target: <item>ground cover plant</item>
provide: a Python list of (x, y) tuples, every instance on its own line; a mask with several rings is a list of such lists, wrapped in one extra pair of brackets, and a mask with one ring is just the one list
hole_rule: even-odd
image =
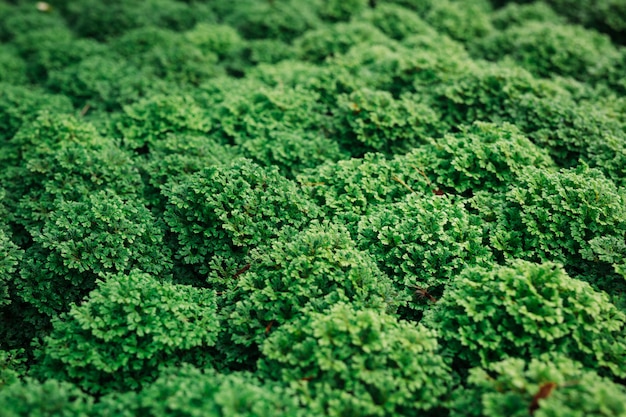
[(492, 0), (60, 0), (45, 2), (0, 0), (0, 415), (5, 416), (417, 416), (626, 416), (626, 6), (622, 0)]

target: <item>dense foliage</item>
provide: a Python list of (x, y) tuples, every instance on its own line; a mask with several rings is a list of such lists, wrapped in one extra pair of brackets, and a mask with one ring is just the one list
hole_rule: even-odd
[(626, 7), (622, 0), (113, 0), (0, 0), (0, 414), (11, 417), (258, 416), (626, 416)]

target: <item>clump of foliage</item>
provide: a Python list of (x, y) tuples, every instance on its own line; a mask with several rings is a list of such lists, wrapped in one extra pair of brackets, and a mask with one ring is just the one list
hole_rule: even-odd
[(54, 3), (60, 7), (70, 27), (80, 35), (86, 37), (91, 37), (102, 40), (123, 34), (132, 29), (149, 26), (153, 26), (169, 28), (179, 31), (193, 27), (196, 22), (200, 21), (213, 20), (214, 16), (210, 7), (202, 2), (176, 2), (164, 0), (150, 0), (146, 1), (136, 0), (126, 1), (118, 0), (102, 3), (95, 0), (88, 0), (77, 2), (62, 0)]
[(241, 155), (240, 150), (232, 146), (222, 144), (214, 139), (197, 133), (175, 133), (171, 132), (165, 134), (157, 140), (151, 141), (149, 145), (149, 152), (140, 165), (141, 171), (147, 175), (148, 183), (157, 190), (147, 196), (153, 205), (162, 205), (166, 199), (159, 191), (170, 181), (177, 177), (197, 173), (210, 166), (228, 164)]
[(70, 113), (72, 109), (71, 103), (67, 97), (59, 95), (48, 94), (43, 91), (41, 91), (23, 86), (13, 86), (3, 82), (0, 86), (0, 136), (1, 134), (4, 142), (10, 140), (25, 122), (33, 120), (39, 111), (43, 110), (47, 110), (58, 113)]
[(624, 359), (626, 348), (623, 332), (626, 321), (626, 316), (609, 301), (607, 295), (596, 291), (588, 284), (570, 277), (560, 266), (551, 263), (535, 264), (524, 261), (517, 261), (508, 266), (496, 266), (489, 269), (482, 267), (470, 267), (463, 271), (446, 289), (444, 295), (433, 308), (425, 314), (424, 321), (428, 327), (438, 330), (444, 351), (453, 357), (459, 366), (466, 367), (483, 366), (510, 357), (518, 357), (526, 360), (548, 352), (561, 352), (580, 362), (586, 367), (601, 371), (606, 375), (624, 377), (626, 370)]
[(352, 226), (359, 220), (360, 216), (374, 210), (376, 206), (401, 200), (403, 196), (416, 191), (423, 191), (430, 192), (428, 179), (422, 176), (409, 158), (401, 156), (388, 161), (383, 155), (370, 153), (361, 158), (355, 158), (322, 165), (314, 170), (307, 170), (298, 178), (310, 198), (316, 202), (328, 215)]
[(0, 83), (4, 83), (14, 85), (25, 84), (27, 80), (26, 75), (26, 62), (18, 55), (14, 49), (7, 48), (0, 51)]
[(618, 0), (607, 0), (603, 1), (587, 0), (580, 1), (570, 0), (547, 0), (548, 3), (558, 12), (567, 17), (570, 21), (601, 30), (609, 33), (615, 37), (620, 42), (624, 43), (623, 31), (626, 27), (626, 8), (623, 3)]
[(9, 220), (28, 231), (28, 236), (21, 232), (13, 237), (19, 242), (30, 241), (33, 234), (38, 232), (60, 202), (77, 201), (87, 197), (91, 193), (100, 191), (111, 192), (123, 197), (134, 196), (141, 191), (141, 178), (129, 155), (118, 147), (115, 142), (101, 137), (94, 126), (83, 122), (70, 115), (64, 115), (48, 112), (40, 112), (35, 120), (22, 126), (5, 149), (9, 162), (7, 169), (3, 172), (6, 192), (6, 204), (10, 210)]
[(311, 168), (315, 168), (324, 163), (338, 161), (344, 159), (349, 154), (344, 150), (342, 150), (339, 143), (314, 132), (293, 132), (286, 130), (277, 130), (261, 136), (246, 141), (239, 149), (243, 156), (251, 159), (262, 166), (278, 168), (280, 173), (287, 178), (293, 179), (300, 173)]
[(622, 124), (605, 109), (589, 102), (576, 103), (571, 96), (559, 94), (553, 97), (541, 98), (531, 95), (526, 95), (519, 101), (517, 125), (537, 144), (548, 149), (552, 157), (560, 167), (574, 167), (580, 159), (590, 166), (598, 168), (619, 185), (623, 184), (626, 140)]
[[(233, 80), (217, 79), (202, 86), (202, 90), (207, 102), (205, 106), (210, 108), (210, 119), (214, 120), (214, 128), (211, 133), (216, 137), (233, 144), (242, 145), (248, 141), (260, 137), (266, 137), (270, 132), (279, 131), (297, 132), (302, 131), (320, 132), (326, 123), (324, 114), (327, 109), (319, 100), (319, 94), (310, 89), (301, 87), (277, 86), (271, 87), (254, 79), (241, 82), (233, 82)], [(233, 94), (233, 89), (237, 89), (237, 94)]]
[(369, 0), (327, 0), (319, 4), (317, 12), (322, 19), (333, 22), (348, 20), (354, 16), (359, 14), (368, 8), (369, 4)]
[(475, 63), (472, 71), (463, 71), (443, 82), (435, 84), (430, 87), (436, 106), (440, 111), (444, 119), (452, 126), (460, 124), (470, 124), (476, 121), (509, 121), (514, 122), (517, 115), (511, 111), (518, 108), (520, 100), (528, 95), (541, 97), (552, 96), (557, 92), (555, 86), (543, 83), (536, 79), (529, 73), (520, 67), (511, 65), (488, 65), (484, 63)]
[(475, 193), (481, 191), (503, 191), (510, 184), (516, 182), (518, 177), (531, 167), (550, 168), (554, 163), (544, 150), (534, 144), (513, 125), (506, 123), (501, 124), (476, 122), (469, 126), (462, 126), (460, 132), (455, 134), (447, 134), (443, 137), (431, 140), (429, 144), (415, 149), (407, 155), (433, 183), (446, 190), (462, 194)]
[(525, 24), (528, 22), (549, 22), (557, 24), (562, 24), (566, 23), (566, 19), (560, 15), (549, 5), (542, 1), (534, 1), (536, 2), (520, 4), (513, 2), (507, 4), (494, 12), (491, 19), (493, 26), (500, 30), (505, 30), (510, 27)]
[(294, 47), (298, 56), (303, 60), (314, 62), (320, 62), (329, 57), (347, 52), (352, 46), (362, 43), (385, 43), (388, 39), (373, 25), (361, 22), (350, 22), (336, 24), (329, 28), (322, 28), (312, 31), (307, 32), (297, 39), (294, 43)]
[(21, 378), (27, 370), (26, 359), (24, 356), (25, 350), (23, 349), (17, 349), (13, 350), (0, 350), (0, 393), (7, 387), (15, 383), (19, 382)]
[(30, 416), (35, 417), (60, 416), (78, 416), (89, 415), (92, 410), (93, 399), (71, 383), (49, 379), (42, 383), (29, 377), (23, 381), (12, 384), (5, 388), (0, 390), (0, 405), (6, 417), (17, 417)]
[(211, 124), (207, 120), (207, 113), (196, 104), (191, 96), (156, 95), (138, 101), (133, 104), (124, 107), (124, 114), (116, 124), (115, 129), (123, 139), (123, 145), (130, 149), (143, 152), (149, 152), (156, 142), (171, 134), (205, 134), (210, 130)]
[(517, 358), (510, 358), (490, 364), (484, 368), (473, 368), (468, 378), (468, 387), (455, 392), (451, 416), (488, 416), (517, 415), (552, 416), (620, 416), (626, 414), (626, 391), (624, 387), (585, 368), (580, 364), (561, 354), (554, 354), (533, 358), (530, 362)]
[(315, 28), (321, 24), (320, 20), (312, 3), (304, 0), (279, 0), (268, 2), (260, 2), (253, 0), (245, 0), (240, 3), (225, 3), (215, 6), (219, 15), (223, 21), (237, 29), (246, 38), (253, 39), (268, 38), (288, 41), (309, 30)]
[(132, 104), (137, 100), (152, 94), (167, 92), (167, 83), (155, 77), (128, 61), (113, 54), (97, 55), (86, 57), (78, 63), (63, 68), (50, 73), (47, 85), (49, 89), (72, 97), (74, 105), (81, 109), (81, 113), (90, 114), (96, 111), (106, 111), (119, 110), (122, 106)]
[(230, 277), (245, 265), (245, 260), (250, 250), (264, 244), (277, 237), (280, 231), (285, 228), (298, 229), (317, 216), (317, 207), (306, 199), (295, 183), (280, 176), (276, 169), (264, 168), (246, 159), (239, 159), (227, 166), (210, 167), (182, 179), (164, 191), (168, 199), (165, 215), (165, 220), (177, 237), (178, 243), (175, 254), (183, 263), (194, 266), (201, 275), (207, 276), (211, 274), (218, 285), (225, 285), (225, 279)]
[(33, 234), (33, 245), (26, 250), (27, 261), (23, 264), (20, 280), (16, 283), (20, 298), (38, 308), (40, 312), (51, 316), (67, 309), (69, 300), (77, 302), (94, 288), (96, 279), (106, 273), (127, 272), (136, 268), (159, 275), (168, 273), (171, 263), (168, 251), (160, 247), (163, 243), (163, 231), (157, 225), (150, 212), (140, 203), (106, 192), (93, 193), (86, 201), (61, 203), (41, 230)]
[(364, 14), (364, 18), (369, 21), (384, 33), (391, 38), (400, 40), (410, 36), (419, 34), (432, 35), (436, 31), (428, 24), (416, 13), (410, 9), (395, 4), (385, 3), (381, 3), (368, 13)]
[(431, 412), (436, 413), (443, 397), (448, 393), (451, 380), (450, 371), (437, 351), (436, 333), (397, 319), (378, 310), (358, 309), (341, 302), (325, 312), (311, 312), (283, 326), (263, 344), (264, 358), (259, 361), (259, 371), (269, 378), (287, 383), (301, 394), (297, 397), (313, 413), (333, 416), (346, 415), (362, 416), (369, 415), (390, 416)]
[(149, 274), (134, 270), (130, 272), (107, 276), (91, 294), (85, 303), (73, 306), (68, 313), (62, 315), (53, 321), (53, 331), (44, 339), (42, 363), (38, 372), (45, 376), (74, 382), (87, 391), (95, 393), (103, 393), (113, 390), (134, 390), (156, 379), (160, 368), (182, 362), (188, 362), (200, 365), (210, 362), (210, 356), (205, 349), (215, 344), (217, 331), (216, 304), (214, 291), (172, 284)]
[(482, 39), (477, 45), (477, 54), (484, 58), (493, 60), (506, 58), (512, 60), (540, 77), (545, 77), (557, 75), (574, 77), (583, 81), (594, 81), (601, 80), (605, 74), (604, 67), (609, 66), (618, 56), (616, 48), (612, 45), (608, 37), (582, 28), (568, 25), (557, 25), (553, 22), (529, 22), (522, 25), (516, 25)]
[[(297, 317), (305, 310), (321, 311), (341, 301), (356, 306), (395, 311), (395, 295), (390, 281), (378, 268), (369, 254), (358, 250), (345, 227), (326, 223), (317, 223), (289, 239), (280, 239), (267, 248), (252, 255), (251, 267), (237, 279), (237, 284), (229, 296), (226, 322), (231, 343), (247, 346), (259, 346), (268, 335), (283, 324)], [(243, 360), (241, 354), (234, 360)]]
[(597, 170), (582, 166), (576, 169), (553, 171), (530, 168), (519, 178), (518, 183), (509, 190), (496, 227), (490, 238), (492, 245), (512, 258), (524, 258), (532, 260), (557, 260), (568, 266), (575, 267), (581, 260), (598, 261), (592, 242), (601, 239), (608, 239), (613, 235), (618, 241), (623, 238), (626, 231), (626, 215), (623, 192)]
[(220, 374), (210, 370), (201, 370), (185, 363), (179, 368), (170, 367), (163, 370), (156, 381), (145, 387), (138, 393), (128, 393), (121, 395), (108, 395), (94, 409), (99, 416), (132, 416), (139, 415), (153, 417), (193, 416), (198, 414), (229, 417), (240, 416), (257, 416), (294, 415), (298, 412), (296, 400), (290, 391), (275, 383), (259, 381), (254, 375), (247, 373)]
[(385, 205), (360, 221), (358, 225), (358, 240), (359, 247), (370, 252), (378, 262), (379, 267), (391, 277), (396, 284), (415, 304), (422, 305), (437, 300), (429, 294), (429, 289), (442, 288), (468, 264), (475, 265), (485, 264), (490, 259), (490, 253), (482, 244), (482, 229), (478, 218), (469, 214), (461, 202), (455, 202), (444, 195), (422, 195), (414, 193), (407, 196), (400, 202)]
[(488, 14), (490, 6), (488, 1), (478, 0), (465, 1), (464, 7), (459, 7), (459, 2), (452, 0), (441, 0), (435, 2), (426, 15), (426, 21), (431, 24), (434, 28), (448, 35), (457, 40), (464, 42), (474, 40), (489, 34), (492, 30), (492, 25)]
[[(438, 115), (424, 103), (420, 103), (415, 97), (404, 96), (397, 100), (387, 91), (376, 91), (368, 89), (356, 90), (349, 95), (343, 95), (339, 97), (338, 102), (343, 128), (338, 129), (343, 139), (351, 144), (348, 148), (353, 156), (360, 156), (368, 151), (378, 151), (388, 153), (398, 153), (416, 146), (423, 142), (426, 138), (434, 133), (438, 119)], [(363, 152), (356, 143), (363, 146)]]

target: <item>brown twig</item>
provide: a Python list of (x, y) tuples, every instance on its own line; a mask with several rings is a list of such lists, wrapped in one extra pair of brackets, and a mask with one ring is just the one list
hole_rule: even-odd
[(264, 334), (267, 335), (270, 331), (272, 327), (275, 323), (275, 322), (273, 319), (272, 322), (271, 320), (267, 326), (266, 326)]
[(531, 403), (529, 407), (529, 412), (532, 416), (539, 407), (539, 400), (543, 399), (548, 397), (551, 393), (557, 386), (557, 384), (553, 382), (548, 382), (541, 385), (538, 392), (534, 395)]
[(415, 285), (410, 285), (408, 286), (415, 289), (415, 293), (419, 298), (423, 299), (427, 299), (432, 302), (434, 303), (438, 302), (436, 298), (430, 294), (426, 288), (422, 288)]
[(410, 192), (418, 194), (411, 188), (411, 187), (398, 177), (395, 175), (394, 174), (391, 178), (395, 181), (399, 183), (410, 191)]
[(80, 112), (80, 116), (82, 117), (86, 115), (90, 108), (90, 104), (88, 103), (86, 103), (83, 107)]
[(250, 269), (251, 265), (249, 262), (248, 264), (247, 264), (236, 272), (232, 277), (234, 279), (238, 278), (240, 275), (244, 273)]

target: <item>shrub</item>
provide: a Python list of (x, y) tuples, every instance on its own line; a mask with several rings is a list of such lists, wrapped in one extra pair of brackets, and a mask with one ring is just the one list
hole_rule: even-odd
[(379, 311), (367, 309), (361, 311), (341, 302), (323, 313), (312, 312), (283, 326), (268, 338), (263, 347), (264, 356), (259, 362), (259, 371), (268, 377), (288, 384), (299, 392), (298, 398), (311, 414), (366, 416), (416, 415), (421, 413), (440, 412), (441, 401), (448, 391), (450, 384), (450, 372), (442, 358), (435, 353), (437, 341), (434, 333), (422, 327), (416, 327)]
[(5, 389), (13, 384), (20, 382), (20, 378), (25, 374), (27, 369), (26, 360), (24, 356), (25, 352), (24, 349), (18, 349), (14, 350), (0, 350), (0, 393), (2, 393)]
[[(254, 40), (249, 40), (243, 54), (245, 58), (243, 68), (238, 68), (239, 73), (247, 73), (254, 70), (254, 66), (262, 63), (271, 64), (275, 64), (292, 58), (296, 55), (292, 47), (285, 41), (274, 39), (252, 39)], [(248, 67), (246, 64), (252, 65), (252, 68)]]
[[(252, 255), (251, 265), (246, 273), (237, 278), (236, 287), (228, 294), (227, 323), (230, 340), (227, 356), (233, 355), (233, 343), (251, 348), (253, 353), (270, 333), (308, 309), (320, 312), (339, 302), (348, 302), (355, 306), (394, 312), (396, 300), (389, 278), (382, 274), (369, 254), (358, 250), (345, 227), (327, 223), (316, 223), (295, 236), (279, 239), (269, 247)], [(243, 355), (239, 354), (237, 360), (241, 360)]]
[(426, 312), (422, 322), (428, 327), (438, 330), (444, 353), (452, 356), (461, 368), (481, 366), (510, 357), (517, 357), (526, 360), (548, 352), (560, 352), (581, 363), (586, 367), (599, 370), (606, 374), (622, 377), (626, 374), (623, 357), (626, 353), (626, 342), (623, 336), (626, 316), (610, 303), (606, 294), (594, 291), (587, 283), (569, 277), (561, 267), (553, 263), (534, 264), (519, 260), (508, 266), (495, 266), (491, 268), (471, 267), (463, 271), (446, 289), (444, 295), (433, 308)]
[(536, 80), (526, 71), (518, 67), (503, 64), (499, 65), (480, 63), (474, 65), (472, 71), (461, 71), (441, 82), (427, 87), (434, 105), (439, 111), (446, 123), (451, 127), (461, 124), (470, 124), (476, 121), (490, 121), (495, 122), (508, 121), (516, 123), (519, 112), (519, 102), (527, 96), (546, 97), (555, 96), (563, 91), (552, 84)]
[(58, 31), (68, 32), (63, 17), (58, 13), (41, 13), (31, 4), (24, 4), (16, 5), (9, 2), (4, 2), (0, 10), (0, 39), (5, 42), (14, 40), (16, 36), (26, 34), (34, 28), (43, 28), (54, 29)]
[(218, 59), (217, 51), (209, 51), (197, 36), (197, 32), (189, 32), (181, 33), (163, 28), (145, 27), (130, 31), (112, 43), (111, 49), (121, 55), (125, 63), (133, 65), (145, 73), (166, 81), (177, 84), (177, 90), (186, 85), (196, 86), (221, 72), (217, 65)]
[(27, 80), (26, 73), (26, 63), (16, 52), (13, 48), (5, 47), (3, 45), (3, 48), (0, 52), (0, 83), (6, 83), (6, 85), (14, 85), (25, 84)]
[(68, 309), (70, 302), (78, 302), (94, 288), (96, 279), (107, 273), (127, 272), (135, 268), (159, 275), (168, 273), (170, 266), (170, 255), (163, 246), (163, 232), (151, 214), (140, 201), (120, 197), (111, 192), (101, 191), (92, 194), (84, 200), (75, 202), (69, 201), (61, 202), (40, 231), (33, 231), (34, 244), (28, 248), (21, 272), (21, 279), (16, 283), (20, 297), (37, 308), (41, 313), (51, 316)]
[(296, 415), (297, 403), (289, 391), (277, 384), (269, 382), (263, 383), (251, 374), (241, 372), (224, 375), (208, 370), (200, 370), (184, 363), (180, 368), (166, 368), (155, 382), (147, 386), (141, 392), (105, 396), (94, 408), (98, 416), (104, 417), (141, 415), (151, 417), (211, 415), (228, 417), (243, 416), (255, 417), (280, 415), (291, 416)]
[(426, 14), (436, 4), (436, 0), (391, 0), (392, 3), (398, 4), (408, 9), (412, 10), (420, 15)]
[(184, 38), (206, 55), (215, 54), (218, 58), (220, 63), (227, 62), (237, 61), (245, 46), (245, 43), (236, 30), (229, 26), (200, 22), (191, 30), (184, 33)]
[(81, 109), (81, 113), (90, 114), (92, 110), (118, 111), (125, 105), (134, 103), (145, 97), (166, 92), (169, 85), (152, 74), (148, 70), (140, 68), (116, 56), (98, 55), (87, 57), (78, 63), (50, 73), (47, 85), (50, 90), (59, 92), (71, 97), (76, 107)]
[(211, 127), (207, 112), (199, 106), (192, 97), (185, 95), (172, 95), (158, 94), (143, 99), (131, 105), (124, 106), (123, 114), (116, 123), (115, 128), (123, 138), (123, 144), (126, 148), (144, 153), (150, 152), (155, 143), (170, 134), (207, 134)]
[(491, 254), (482, 244), (482, 229), (479, 217), (469, 215), (462, 202), (455, 202), (446, 196), (410, 194), (398, 203), (385, 204), (368, 216), (362, 218), (358, 225), (358, 244), (361, 249), (369, 251), (376, 260), (379, 267), (391, 277), (398, 288), (410, 300), (409, 311), (422, 308), (433, 300), (428, 291), (436, 288), (439, 290), (452, 279), (467, 265), (475, 265), (486, 264)]
[(6, 151), (5, 158), (9, 167), (16, 168), (53, 155), (60, 150), (70, 147), (76, 143), (87, 147), (96, 148), (100, 146), (105, 142), (95, 127), (69, 114), (56, 113), (46, 109), (38, 112), (33, 120), (23, 124), (18, 130), (13, 137), (5, 146)]
[(361, 17), (370, 22), (388, 36), (393, 39), (401, 40), (411, 35), (419, 34), (432, 36), (435, 32), (433, 28), (424, 21), (419, 15), (404, 7), (393, 4), (382, 3), (378, 5), (373, 9), (363, 14)]
[(3, 83), (0, 86), (0, 135), (3, 139), (1, 143), (4, 148), (6, 141), (9, 141), (17, 131), (25, 122), (33, 120), (39, 111), (44, 110), (48, 110), (55, 113), (68, 113), (72, 111), (71, 103), (66, 96), (47, 94), (40, 90), (19, 86), (13, 86)]
[(362, 215), (369, 213), (378, 206), (401, 200), (406, 194), (423, 191), (430, 192), (430, 184), (418, 171), (409, 159), (401, 156), (388, 161), (383, 155), (370, 153), (361, 158), (357, 158), (324, 164), (313, 170), (307, 170), (297, 178), (310, 198), (314, 201), (330, 216), (345, 224), (352, 230)]
[(557, 14), (548, 4), (542, 1), (537, 1), (526, 4), (520, 4), (512, 2), (508, 3), (501, 8), (494, 11), (492, 15), (492, 22), (495, 28), (499, 30), (505, 30), (511, 27), (524, 24), (528, 22), (542, 22), (551, 23), (559, 25), (566, 23), (566, 19), (561, 15)]
[(591, 166), (599, 168), (609, 177), (622, 185), (624, 174), (624, 167), (626, 163), (626, 137), (621, 123), (605, 109), (595, 103), (587, 102), (576, 103), (571, 97), (560, 95), (553, 97), (540, 98), (529, 94), (520, 99), (515, 109), (514, 122), (537, 144), (547, 149), (557, 164), (563, 167), (573, 167), (581, 159)]
[(318, 93), (306, 88), (298, 87), (293, 88), (284, 86), (270, 87), (259, 81), (252, 79), (237, 83), (232, 80), (217, 79), (213, 82), (203, 85), (202, 97), (197, 100), (207, 99), (203, 106), (207, 108), (213, 125), (211, 135), (228, 143), (241, 145), (250, 140), (262, 137), (267, 138), (273, 131), (304, 132), (310, 131), (319, 134), (324, 132), (324, 127), (328, 124), (327, 107), (320, 102)]
[(600, 81), (605, 78), (606, 69), (613, 66), (618, 57), (617, 49), (612, 45), (608, 37), (579, 27), (568, 25), (558, 25), (553, 22), (529, 22), (522, 25), (512, 26), (502, 31), (497, 32), (479, 41), (476, 45), (479, 56), (492, 60), (509, 58), (539, 77), (548, 77), (557, 75), (570, 76), (582, 81)]
[(53, 319), (53, 329), (50, 335), (44, 339), (43, 354), (38, 371), (43, 376), (73, 381), (84, 390), (95, 393), (103, 393), (114, 391), (135, 390), (155, 380), (160, 368), (184, 362), (202, 365), (209, 361), (208, 347), (214, 345), (218, 326), (215, 295), (212, 291), (168, 283), (149, 274), (134, 270), (126, 273), (107, 276), (90, 295), (88, 300), (80, 305), (73, 305), (69, 312)]
[(210, 7), (199, 2), (181, 2), (169, 0), (151, 0), (147, 1), (137, 0), (126, 1), (118, 0), (108, 2), (104, 4), (94, 0), (87, 0), (79, 2), (64, 0), (59, 4), (70, 27), (82, 37), (91, 37), (101, 40), (106, 40), (124, 33), (132, 29), (149, 26), (155, 26), (169, 28), (180, 31), (191, 28), (199, 21), (214, 21), (214, 16)]
[(388, 38), (379, 30), (374, 25), (363, 22), (352, 21), (347, 23), (338, 23), (329, 27), (323, 27), (319, 29), (308, 31), (294, 41), (294, 48), (299, 58), (304, 61), (309, 61), (317, 63), (323, 62), (326, 58), (345, 53), (353, 46), (359, 44), (374, 44), (378, 43), (383, 44), (388, 43)]
[(0, 391), (0, 406), (5, 417), (82, 417), (90, 415), (92, 409), (93, 399), (86, 395), (72, 384), (51, 379), (41, 382), (29, 378), (21, 382), (15, 383)]
[(594, 372), (584, 368), (578, 363), (560, 354), (533, 359), (529, 362), (516, 358), (511, 358), (488, 365), (484, 368), (475, 368), (470, 371), (467, 388), (463, 388), (454, 393), (451, 416), (473, 416), (532, 415), (540, 417), (551, 416), (620, 416), (626, 413), (626, 389), (607, 378), (600, 377)]
[[(489, 16), (488, 3), (482, 0), (466, 1), (441, 0), (434, 3), (425, 16), (425, 20), (435, 29), (448, 35), (454, 39), (464, 42), (472, 41), (488, 34), (493, 30)], [(460, 3), (463, 3), (463, 7), (460, 7)]]
[(347, 156), (347, 152), (341, 150), (337, 141), (313, 132), (301, 132), (284, 129), (278, 129), (269, 132), (265, 135), (248, 140), (242, 144), (239, 150), (246, 157), (265, 167), (275, 167), (279, 169), (280, 174), (288, 178), (293, 179), (300, 173), (307, 169), (314, 168), (326, 162), (333, 162), (343, 159)]
[(344, 148), (350, 150), (352, 156), (360, 156), (369, 151), (380, 151), (388, 153), (399, 153), (425, 142), (426, 138), (436, 132), (436, 127), (439, 117), (429, 106), (416, 100), (416, 97), (404, 96), (397, 100), (389, 92), (366, 89), (360, 89), (348, 95), (342, 95), (338, 97), (339, 126), (337, 128), (341, 135)]
[(247, 159), (239, 159), (227, 166), (210, 167), (173, 183), (163, 191), (168, 200), (164, 219), (178, 238), (178, 248), (175, 255), (186, 264), (191, 265), (203, 276), (211, 275), (215, 285), (222, 286), (228, 284), (225, 280), (245, 265), (249, 250), (272, 241), (284, 227), (298, 229), (317, 216), (318, 209), (308, 201), (294, 183), (279, 175), (276, 169), (263, 168)]
[(320, 25), (313, 2), (299, 0), (280, 0), (269, 2), (259, 2), (255, 0), (246, 0), (235, 3), (226, 3), (216, 6), (219, 15), (223, 18), (224, 22), (236, 28), (245, 38), (252, 39), (272, 38), (288, 42), (303, 33)]
[(573, 0), (547, 0), (550, 5), (558, 12), (568, 17), (572, 21), (601, 30), (607, 31), (617, 37), (623, 42), (624, 39), (620, 35), (626, 27), (626, 9), (623, 3), (618, 0), (585, 0), (581, 1)]
[(508, 186), (516, 182), (518, 177), (530, 167), (550, 168), (554, 165), (547, 152), (534, 144), (514, 125), (507, 123), (498, 124), (494, 123), (475, 122), (470, 126), (461, 126), (459, 133), (445, 135), (441, 138), (430, 140), (428, 145), (420, 147), (407, 154), (407, 158), (413, 161), (433, 183), (446, 190), (461, 194), (471, 194), (481, 191), (505, 191)]
[[(154, 133), (158, 134), (158, 140), (152, 140), (149, 147), (150, 151), (141, 167), (149, 177), (149, 183), (159, 191), (169, 181), (179, 177), (199, 172), (206, 167), (231, 163), (235, 159), (240, 156), (241, 150), (235, 147), (221, 144), (212, 138), (196, 132), (186, 133), (177, 132), (163, 133), (148, 130), (146, 134), (150, 135)], [(150, 201), (154, 204), (166, 198), (162, 196), (155, 196), (157, 201)], [(180, 130), (186, 131), (186, 127)]]
[(317, 11), (320, 16), (325, 20), (331, 21), (331, 22), (348, 20), (359, 15), (362, 11), (367, 9), (369, 5), (369, 0), (325, 0), (319, 3)]
[[(71, 116), (42, 112), (36, 120), (23, 126), (14, 137), (13, 147), (9, 149), (17, 166), (12, 166), (4, 172), (7, 194), (7, 205), (11, 210), (11, 219), (32, 233), (39, 229), (60, 201), (77, 201), (93, 192), (104, 190), (123, 196), (136, 196), (142, 189), (141, 179), (129, 154), (120, 149), (115, 142), (102, 138), (94, 127)], [(20, 241), (26, 237), (13, 236)]]
[(13, 43), (27, 63), (26, 73), (30, 81), (42, 85), (51, 73), (76, 64), (86, 58), (106, 53), (106, 46), (91, 39), (76, 39), (68, 29), (52, 27), (46, 26), (32, 28), (16, 36)]
[(583, 165), (576, 169), (554, 171), (529, 168), (525, 174), (520, 176), (517, 184), (511, 187), (507, 194), (507, 201), (498, 223), (498, 230), (491, 235), (491, 244), (512, 258), (520, 257), (535, 261), (544, 260), (556, 260), (568, 266), (574, 266), (583, 259), (596, 261), (590, 242), (593, 238), (612, 236), (623, 239), (626, 228), (626, 215), (623, 195), (611, 181), (606, 179), (598, 170), (589, 169)]
[[(445, 46), (452, 44), (455, 52), (462, 48), (444, 36), (429, 40), (427, 35), (414, 35), (404, 40), (404, 44), (379, 44), (375, 45), (367, 44), (357, 44), (346, 53), (331, 60), (327, 64), (332, 70), (332, 76), (340, 82), (341, 90), (335, 91), (334, 95), (346, 93), (365, 88), (372, 90), (387, 91), (397, 98), (403, 93), (431, 94), (424, 86), (432, 86), (442, 80), (464, 72), (474, 65), (464, 51), (456, 55), (450, 54), (441, 47), (441, 42)], [(428, 96), (424, 96), (420, 101), (424, 100)]]

